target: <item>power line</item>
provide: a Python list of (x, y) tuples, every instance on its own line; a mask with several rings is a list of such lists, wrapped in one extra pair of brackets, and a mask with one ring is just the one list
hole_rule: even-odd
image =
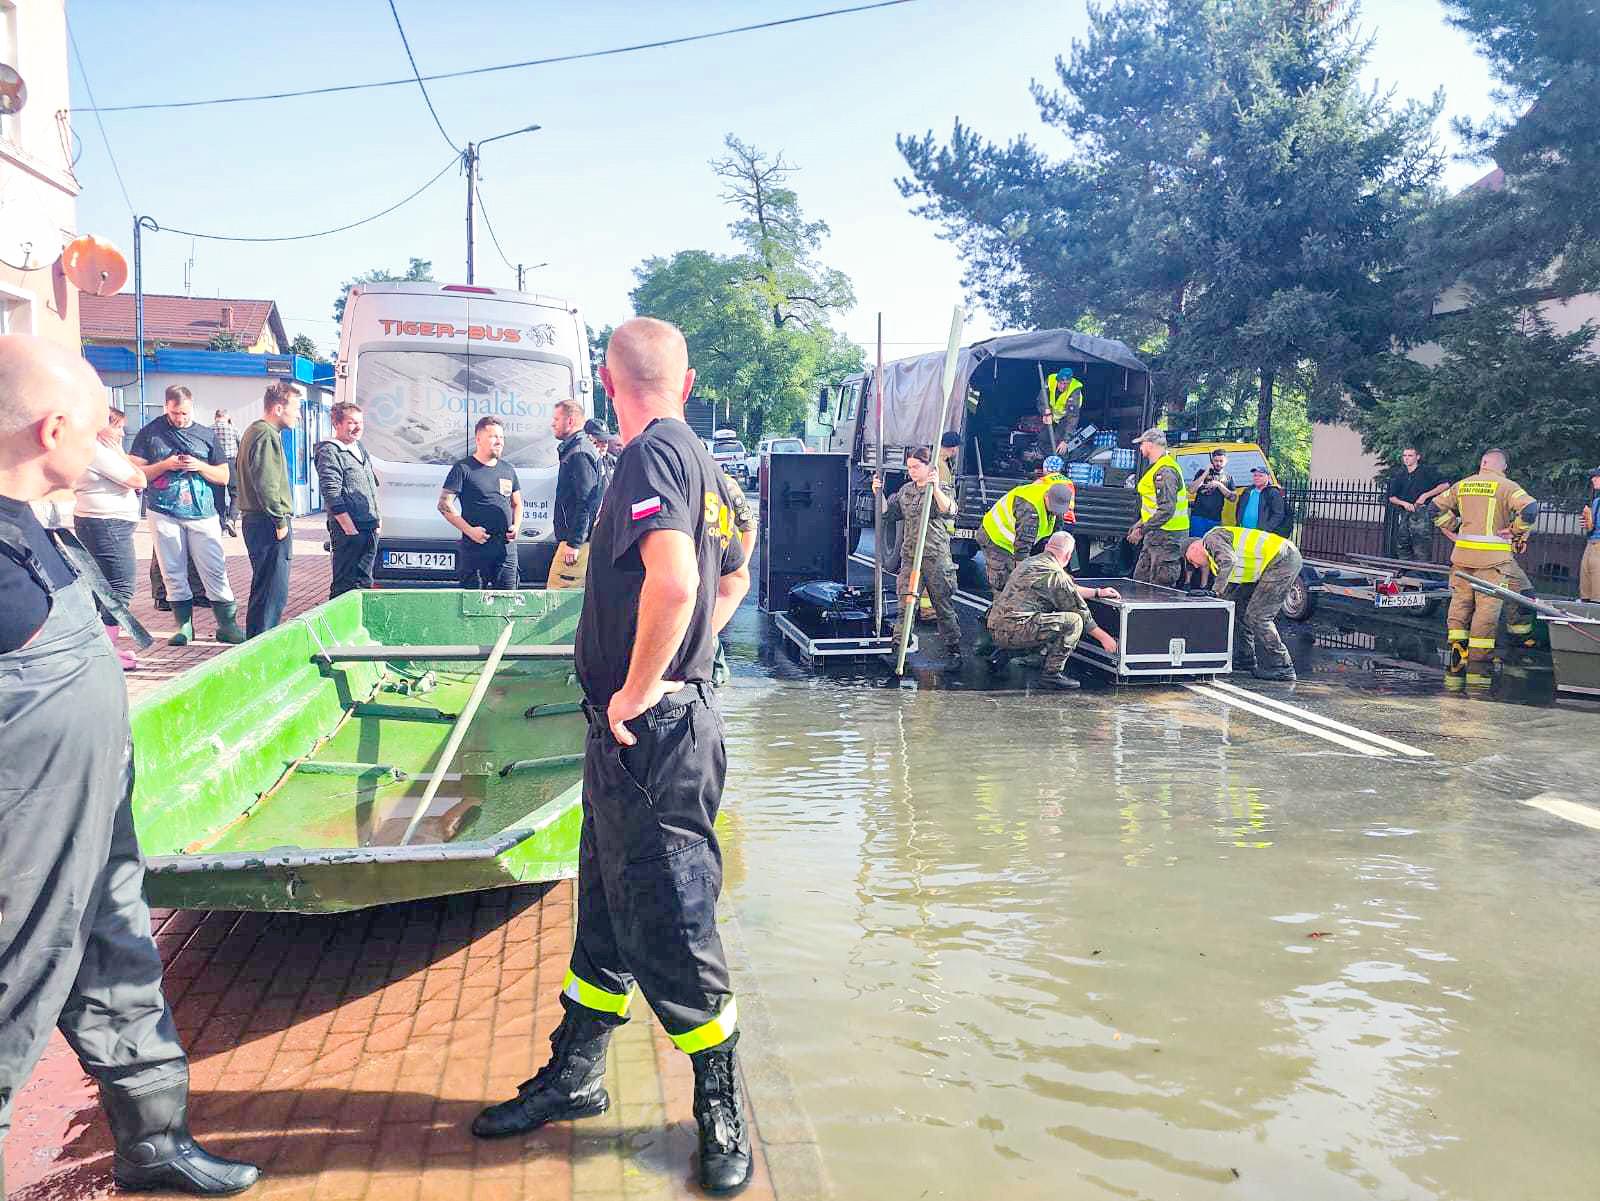
[(457, 146), (446, 131), (432, 101), (418, 68), (394, 0), (387, 0), (414, 76), (430, 113), (441, 135), (449, 146), (458, 154), (463, 153), (461, 147)]
[(91, 110), (95, 115), (95, 119), (119, 188), (131, 216), (137, 216), (137, 211), (133, 205), (98, 109), (95, 105), (92, 87), (69, 20), (66, 25), (73, 54), (86, 92), (91, 102)]
[(185, 101), (140, 103), (100, 107), (93, 104), (83, 111), (104, 112), (124, 112), (190, 108), (332, 94), (475, 76), (504, 71), (593, 59), (673, 46), (902, 5), (917, 0), (878, 0), (870, 3), (725, 29), (598, 50), (521, 61), (491, 66), (389, 80), (328, 86), (310, 89)]
[(362, 219), (329, 229), (308, 233), (278, 236), (254, 236), (210, 234), (162, 226), (156, 227), (163, 231), (208, 240), (245, 243), (277, 243), (309, 240), (344, 232), (375, 221), (399, 209), (422, 194), (459, 163), (459, 158), (453, 157), (428, 181), (401, 200), (378, 212)]
[(482, 193), (480, 180), (477, 192), (477, 204), (492, 243), (508, 270), (515, 274), (516, 268), (502, 249), (489, 216)]

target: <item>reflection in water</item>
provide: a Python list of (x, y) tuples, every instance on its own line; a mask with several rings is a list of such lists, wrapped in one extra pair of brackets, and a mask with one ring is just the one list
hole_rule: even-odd
[(787, 679), (741, 674), (728, 693), (731, 777), (728, 904), (737, 909), (792, 1073), (841, 1196), (1039, 1199), (1068, 1197), (1445, 1198), (1488, 1196), (1583, 1197), (1593, 1184), (1592, 1132), (1571, 1081), (1596, 1067), (1600, 988), (1566, 938), (1600, 918), (1593, 882), (1552, 889), (1526, 866), (1542, 852), (1509, 838), (1458, 769), (1349, 756), (1166, 688), (1107, 690), (1065, 698), (974, 689), (908, 692), (778, 672)]

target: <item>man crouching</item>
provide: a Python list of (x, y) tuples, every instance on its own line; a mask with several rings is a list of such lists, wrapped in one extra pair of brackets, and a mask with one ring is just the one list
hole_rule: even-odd
[[(1081, 592), (1066, 569), (1076, 545), (1072, 535), (1064, 531), (1053, 534), (1046, 542), (1043, 552), (1027, 559), (1014, 570), (989, 613), (987, 624), (998, 650), (990, 665), (999, 670), (1014, 652), (1043, 651), (1043, 683), (1052, 688), (1067, 690), (1079, 688), (1078, 680), (1065, 674), (1066, 662), (1084, 634), (1093, 637), (1109, 654), (1118, 651), (1116, 639), (1097, 625)], [(1096, 599), (1120, 600), (1116, 588), (1091, 588), (1088, 594)]]

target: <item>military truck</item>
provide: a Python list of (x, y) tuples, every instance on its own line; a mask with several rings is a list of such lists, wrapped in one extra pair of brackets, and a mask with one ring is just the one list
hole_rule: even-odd
[[(1044, 456), (1038, 435), (1038, 400), (1045, 378), (1068, 367), (1084, 385), (1077, 434), (1092, 429), (1125, 450), (1151, 422), (1154, 410), (1149, 370), (1124, 343), (1071, 330), (1055, 329), (990, 338), (960, 348), (952, 395), (942, 396), (942, 351), (884, 364), (881, 459), (890, 491), (904, 481), (905, 450), (916, 445), (937, 446), (944, 431), (957, 430), (963, 438), (956, 462), (958, 511), (953, 549), (960, 558), (976, 553), (976, 534), (986, 511), (1012, 488), (1037, 477)], [(851, 456), (850, 545), (854, 550), (873, 521), (870, 481), (880, 459), (874, 373), (868, 370), (821, 392), (817, 419), (829, 428), (826, 450)], [(1075, 481), (1080, 562), (1115, 550), (1138, 515), (1137, 494), (1124, 484), (1131, 471), (1110, 465), (1116, 457), (1106, 446), (1096, 446), (1092, 434), (1069, 455), (1073, 461), (1102, 469), (1105, 485)]]

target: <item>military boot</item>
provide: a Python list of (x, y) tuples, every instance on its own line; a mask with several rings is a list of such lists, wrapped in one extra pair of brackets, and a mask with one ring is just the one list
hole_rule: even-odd
[(1047, 687), (1059, 690), (1075, 690), (1080, 688), (1080, 683), (1077, 679), (1066, 674), (1064, 667), (1055, 671), (1046, 671), (1041, 678), (1041, 683)]
[(699, 1177), (701, 1186), (707, 1193), (724, 1194), (739, 1191), (749, 1182), (752, 1166), (750, 1134), (743, 1115), (735, 1047), (738, 1037), (737, 1033), (721, 1044), (691, 1056), (695, 1077), (693, 1110), (699, 1129)]
[(169, 645), (176, 646), (183, 646), (189, 644), (193, 638), (193, 604), (191, 600), (182, 602), (172, 602), (172, 609), (178, 623), (178, 630), (169, 640)]
[(1292, 662), (1270, 666), (1256, 665), (1252, 668), (1252, 673), (1255, 678), (1267, 681), (1292, 682), (1297, 681), (1297, 674)]
[(213, 607), (217, 623), (217, 641), (227, 644), (238, 644), (245, 641), (245, 632), (237, 625), (236, 614), (237, 606), (235, 602), (216, 602)]
[(186, 1123), (189, 1088), (187, 1079), (152, 1092), (136, 1095), (102, 1084), (99, 1090), (114, 1136), (113, 1180), (119, 1188), (131, 1191), (174, 1190), (208, 1196), (226, 1196), (247, 1190), (258, 1180), (260, 1170), (251, 1164), (223, 1159), (209, 1154), (196, 1144)]
[(563, 1121), (598, 1115), (609, 1109), (609, 1096), (603, 1086), (607, 1048), (612, 1025), (572, 1005), (551, 1036), (552, 1056), (536, 1076), (522, 1083), (516, 1098), (484, 1108), (472, 1123), (472, 1133), (481, 1138), (497, 1138), (529, 1132), (553, 1121)]

